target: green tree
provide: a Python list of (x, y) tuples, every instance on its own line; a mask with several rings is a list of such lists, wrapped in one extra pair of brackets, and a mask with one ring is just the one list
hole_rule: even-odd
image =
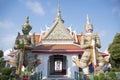
[(3, 52), (4, 51), (0, 50), (0, 80), (8, 80), (10, 78), (10, 74), (11, 72), (10, 68), (5, 67), (5, 64), (3, 56)]
[(5, 67), (7, 68), (2, 68), (1, 71), (2, 75), (0, 75), (0, 80), (9, 80), (11, 71), (10, 68), (9, 68)]
[(3, 57), (3, 52), (4, 51), (0, 50), (0, 58)]
[(4, 64), (3, 59), (4, 61), (3, 56), (3, 52), (4, 51), (0, 50), (0, 72), (1, 70), (4, 66)]
[(117, 33), (114, 37), (113, 41), (109, 46), (108, 50), (111, 55), (110, 60), (111, 65), (112, 63), (112, 67), (117, 68), (119, 68), (120, 66), (120, 61), (119, 63), (120, 59), (120, 33)]

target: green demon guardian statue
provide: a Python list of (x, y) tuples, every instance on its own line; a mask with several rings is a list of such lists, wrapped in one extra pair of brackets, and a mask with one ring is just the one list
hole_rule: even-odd
[(39, 63), (33, 62), (37, 60), (36, 59), (38, 60), (36, 56), (37, 55), (32, 54), (31, 50), (35, 47), (35, 34), (29, 34), (29, 32), (30, 32), (32, 28), (29, 24), (29, 17), (26, 18), (26, 23), (22, 25), (22, 29), (23, 35), (21, 35), (18, 31), (18, 35), (15, 42), (14, 49), (18, 50), (17, 57), (17, 68), (18, 68), (16, 72), (17, 74), (21, 74), (21, 70), (23, 65), (26, 67), (33, 67), (41, 63), (39, 61), (41, 60), (37, 61)]

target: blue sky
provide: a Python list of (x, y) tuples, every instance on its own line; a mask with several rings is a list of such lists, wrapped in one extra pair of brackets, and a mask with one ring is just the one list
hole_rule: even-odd
[[(97, 32), (100, 37), (101, 41), (102, 48), (101, 49), (102, 51), (106, 50), (109, 45), (112, 41), (114, 36), (117, 32), (120, 32), (120, 0), (60, 0), (61, 15), (63, 19), (65, 22), (65, 26), (67, 27), (71, 26), (73, 31), (76, 31), (77, 33), (78, 34), (82, 32), (85, 33), (84, 26), (86, 23), (86, 15), (88, 14), (93, 25), (94, 29), (94, 33), (96, 33)], [(13, 47), (15, 40), (16, 37), (18, 32), (22, 33), (21, 30), (22, 27), (21, 27), (25, 22), (26, 15), (27, 16), (29, 16), (30, 20), (30, 25), (31, 25), (33, 29), (32, 29), (31, 33), (35, 32), (36, 34), (40, 34), (42, 29), (44, 32), (46, 29), (46, 25), (50, 27), (55, 19), (58, 6), (58, 0), (0, 0), (0, 49), (5, 50), (9, 49), (9, 48)]]

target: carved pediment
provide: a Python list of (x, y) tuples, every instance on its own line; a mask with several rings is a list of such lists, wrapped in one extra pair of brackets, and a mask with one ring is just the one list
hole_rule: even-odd
[(56, 23), (50, 30), (47, 34), (44, 39), (47, 40), (72, 40), (73, 39), (68, 29), (64, 27), (64, 24), (60, 21)]

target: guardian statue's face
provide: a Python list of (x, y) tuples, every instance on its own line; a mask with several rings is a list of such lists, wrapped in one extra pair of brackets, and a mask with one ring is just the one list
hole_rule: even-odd
[(93, 31), (93, 27), (91, 26), (87, 26), (86, 29), (87, 34), (88, 33), (92, 33)]
[(29, 34), (30, 31), (28, 27), (24, 26), (23, 25), (22, 30), (23, 34), (25, 35)]

